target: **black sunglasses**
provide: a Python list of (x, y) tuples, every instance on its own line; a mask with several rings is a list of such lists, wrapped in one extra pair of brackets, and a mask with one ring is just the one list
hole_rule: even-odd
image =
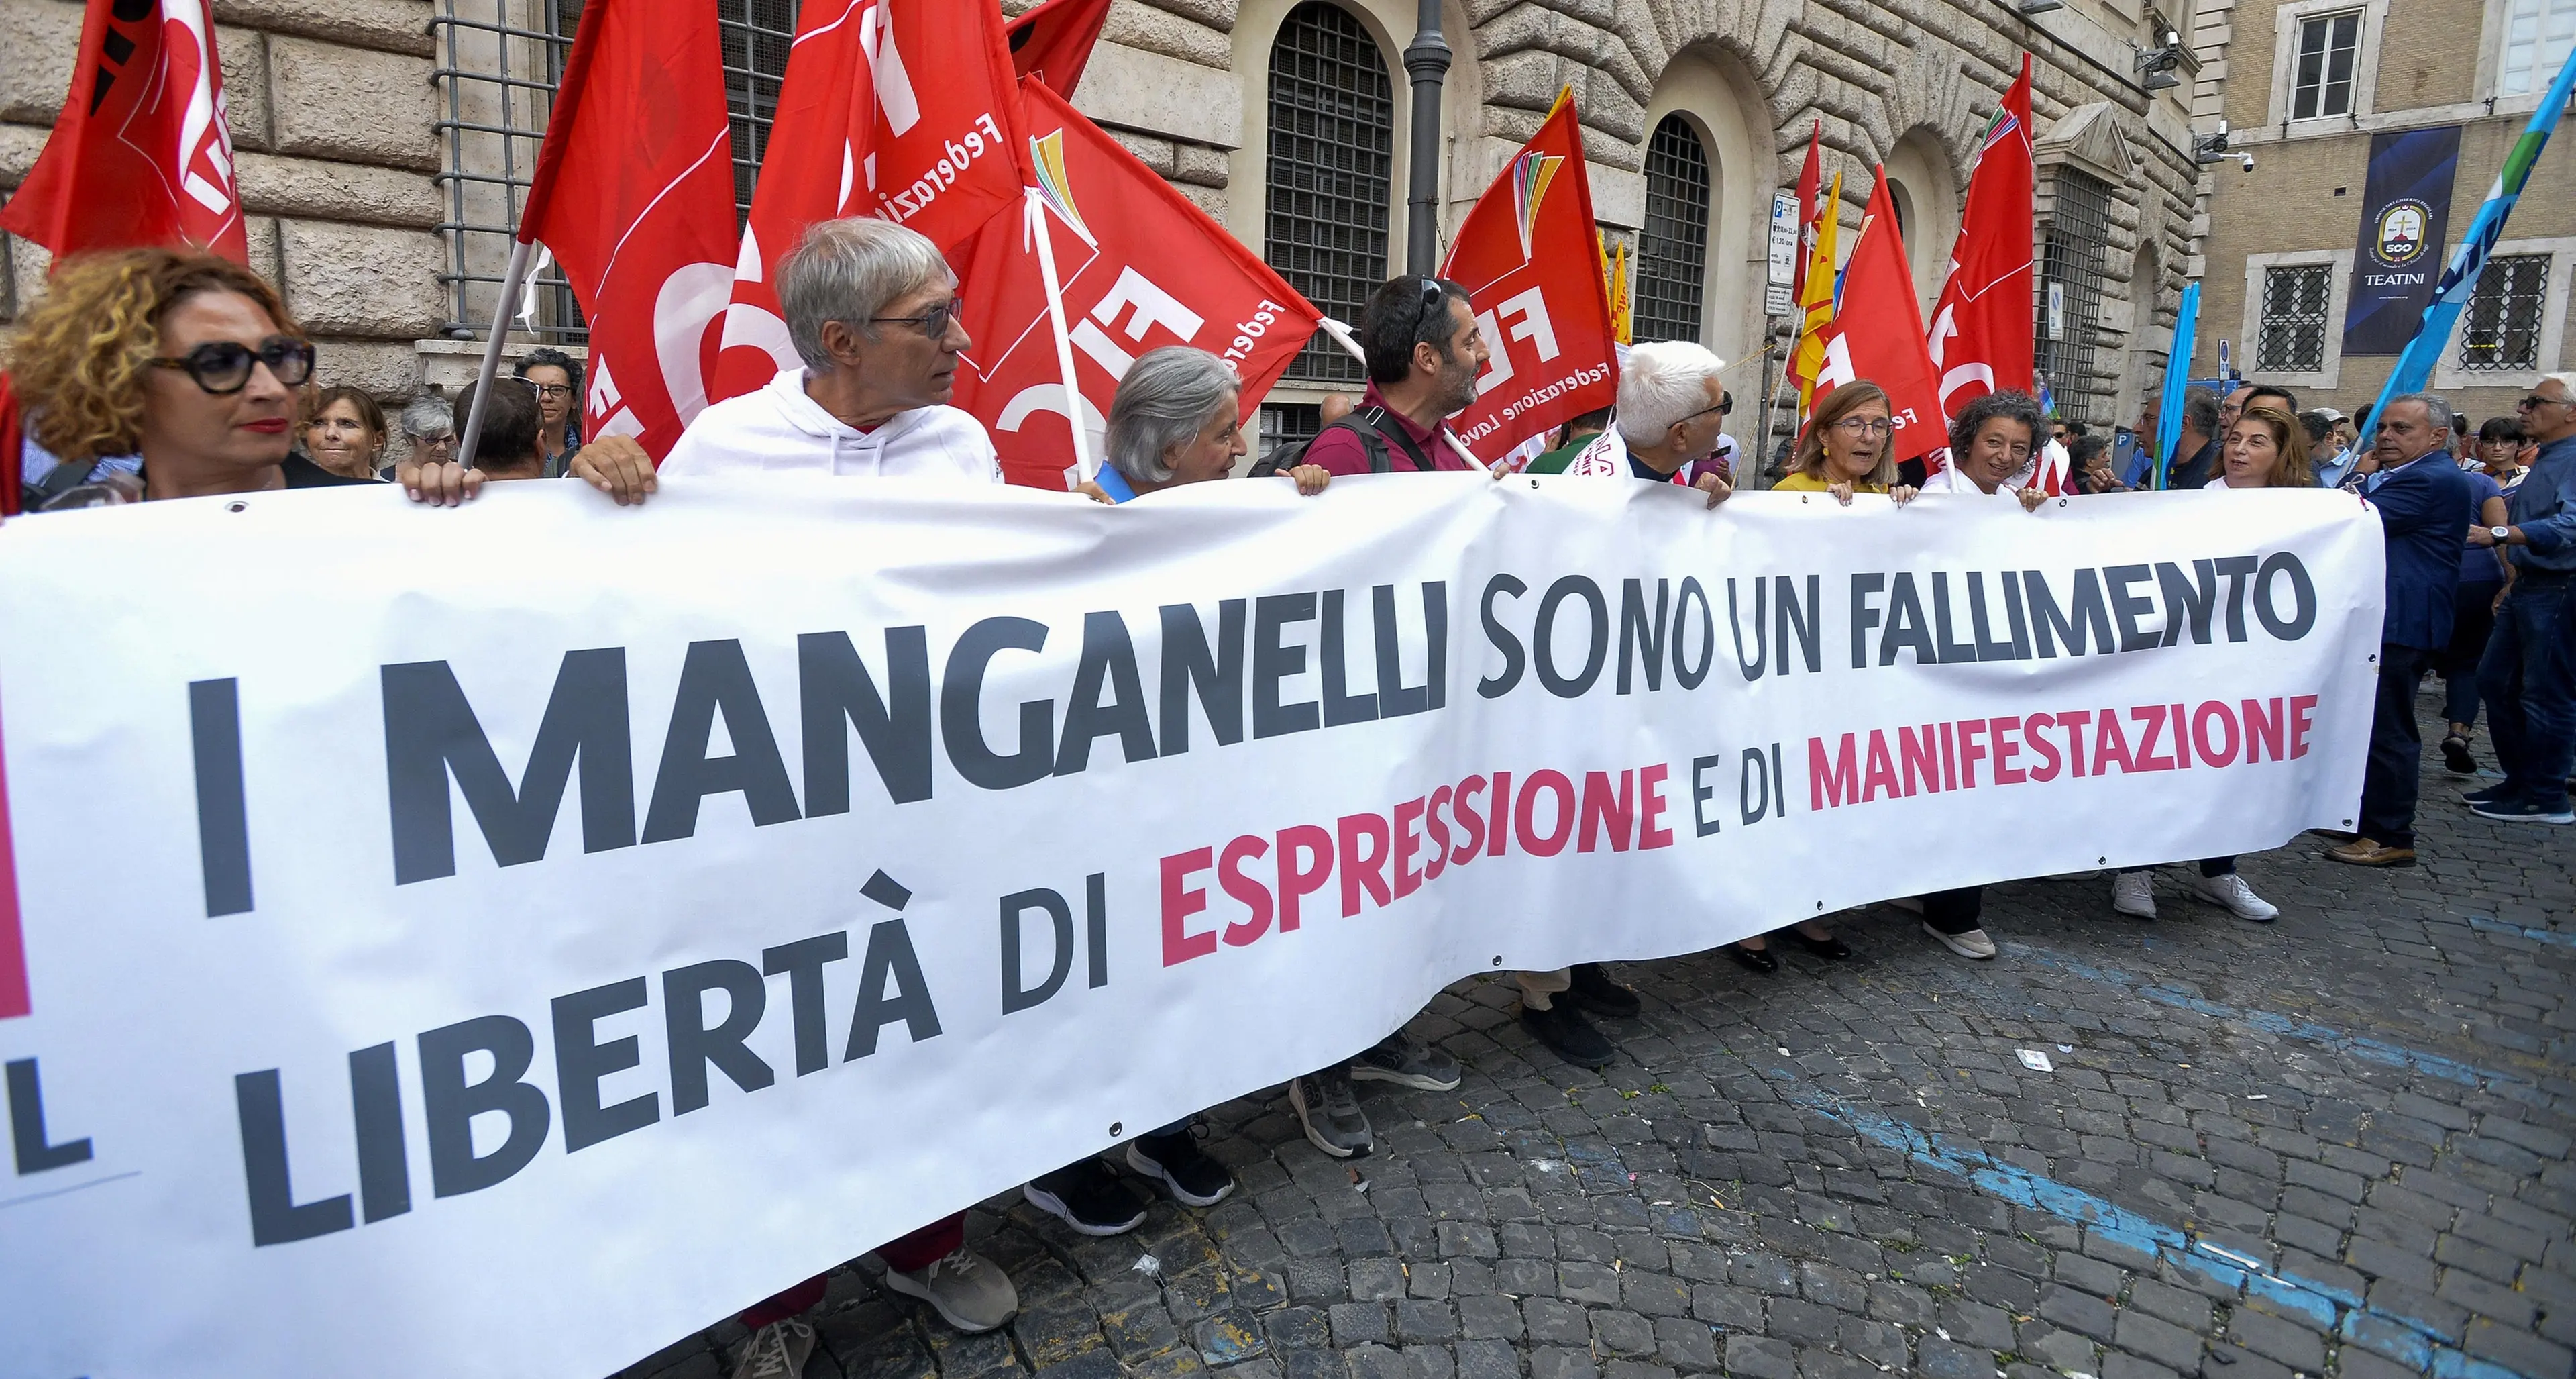
[(957, 311), (958, 303), (954, 297), (919, 316), (869, 318), (870, 323), (902, 323), (916, 326), (934, 342), (943, 340)]
[(254, 365), (265, 365), (279, 384), (289, 388), (299, 387), (310, 378), (316, 362), (316, 349), (311, 341), (282, 335), (263, 340), (256, 349), (229, 341), (203, 343), (180, 357), (154, 357), (148, 361), (152, 366), (185, 371), (206, 394), (225, 395), (241, 391), (250, 380)]

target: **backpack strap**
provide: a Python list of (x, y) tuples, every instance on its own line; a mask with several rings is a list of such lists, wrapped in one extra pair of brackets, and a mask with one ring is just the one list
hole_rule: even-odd
[[(1383, 406), (1355, 410), (1347, 420), (1355, 420), (1364, 424), (1363, 441), (1369, 440), (1368, 432), (1375, 432), (1377, 436), (1402, 448), (1417, 472), (1430, 472), (1438, 467), (1415, 443), (1407, 430)], [(1382, 445), (1372, 445), (1372, 473), (1390, 472), (1391, 466), (1382, 467), (1378, 462), (1384, 453)]]
[(71, 462), (63, 462), (58, 464), (34, 485), (28, 486), (23, 502), (23, 509), (28, 512), (39, 511), (47, 504), (85, 482), (95, 465)]

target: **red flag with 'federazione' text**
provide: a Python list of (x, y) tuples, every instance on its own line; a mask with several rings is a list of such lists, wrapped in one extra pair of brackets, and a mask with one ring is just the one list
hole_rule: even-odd
[(1022, 203), (996, 215), (959, 259), (961, 320), (973, 341), (957, 370), (954, 403), (986, 424), (1010, 482), (1063, 490), (1074, 455), (1070, 427), (1077, 414), (1091, 435), (1093, 455), (1119, 382), (1136, 357), (1167, 344), (1197, 346), (1226, 360), (1241, 381), (1241, 414), (1247, 418), (1317, 328), (1317, 310), (1235, 238), (1056, 94), (1030, 76), (1021, 85), (1038, 195), (1058, 277), (1079, 398), (1068, 397), (1035, 246)]
[(972, 237), (998, 211), (1018, 203), (1024, 183), (1014, 78), (996, 0), (808, 0), (790, 53), (771, 137), (739, 250), (713, 394), (719, 400), (756, 389), (798, 360), (779, 312), (774, 280), (778, 263), (812, 223), (845, 216), (875, 216), (917, 229), (945, 252)]
[(1569, 92), (1563, 93), (1537, 133), (1509, 162), (1463, 221), (1440, 273), (1466, 288), (1490, 357), (1474, 402), (1451, 420), (1452, 429), (1478, 458), (1491, 465), (1523, 442), (1586, 412), (1612, 405), (1617, 389), (1616, 338), (1607, 291), (1601, 273), (1579, 121)]

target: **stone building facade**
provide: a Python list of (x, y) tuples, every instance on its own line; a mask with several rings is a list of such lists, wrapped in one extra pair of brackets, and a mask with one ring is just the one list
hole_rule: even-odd
[[(2250, 174), (2231, 161), (2215, 165), (2195, 377), (2213, 376), (2222, 339), (2238, 372), (2352, 414), (2376, 399), (2394, 363), (2393, 353), (2348, 351), (2346, 327), (2358, 274), (2385, 273), (2362, 243), (2372, 144), (2382, 134), (2458, 128), (2457, 165), (2448, 185), (2447, 233), (2406, 267), (2438, 277), (2569, 49), (2576, 26), (2576, 0), (2451, 0), (2447, 3), (2392, 3), (2388, 0), (2207, 0), (2231, 71), (2216, 112), (2228, 120), (2230, 149), (2256, 159)], [(2576, 366), (2565, 347), (2576, 267), (2576, 145), (2561, 133), (2537, 165), (2432, 383), (2472, 417), (2508, 416), (2539, 374)]]
[[(1978, 140), (2025, 47), (2035, 55), (2039, 196), (2041, 362), (2066, 414), (2125, 421), (2158, 378), (2181, 284), (2193, 265), (2197, 178), (2189, 126), (2195, 47), (2171, 39), (2193, 21), (2131, 0), (1447, 0), (1441, 26), (1453, 55), (1442, 104), (1438, 211), (1444, 236), (1569, 84), (1585, 126), (1596, 215), (1639, 253), (1639, 338), (1693, 336), (1733, 360), (1786, 337), (1762, 305), (1771, 196), (1794, 181), (1812, 123), (1845, 173), (1844, 222), (1854, 226), (1883, 163), (1927, 305), (1946, 261)], [(212, 0), (254, 257), (325, 346), (325, 374), (395, 397), (459, 382), (494, 311), (509, 210), (527, 174), (580, 0)], [(1369, 284), (1405, 266), (1410, 104), (1402, 55), (1418, 24), (1414, 0), (1119, 0), (1076, 102), (1329, 310), (1348, 313)], [(0, 0), (0, 184), (23, 178), (66, 89), (81, 9), (69, 0)], [(739, 193), (748, 201), (795, 18), (795, 0), (714, 0), (725, 26)], [(1324, 393), (1355, 390), (1348, 362), (1316, 349), (1273, 394), (1265, 431), (1302, 432)], [(567, 294), (548, 286), (530, 294), (516, 339), (579, 346), (579, 313)], [(8, 313), (41, 285), (42, 251), (9, 243)], [(1731, 381), (1741, 400), (1778, 375), (1767, 358)]]

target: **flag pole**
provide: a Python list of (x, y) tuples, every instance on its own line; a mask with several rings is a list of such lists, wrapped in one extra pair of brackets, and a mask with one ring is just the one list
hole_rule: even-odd
[(459, 440), (457, 455), (461, 468), (473, 469), (489, 391), (496, 377), (505, 342), (507, 322), (511, 319), (511, 306), (521, 293), (527, 273), (530, 243), (514, 236), (504, 273), (504, 280), (486, 347), (478, 369), (474, 397)]
[[(1319, 327), (1354, 357), (1366, 365), (1366, 352), (1352, 335), (1348, 326), (1330, 317), (1320, 317)], [(1443, 426), (1438, 432), (1453, 451), (1473, 469), (1484, 470), (1488, 467), (1467, 449), (1454, 433)]]
[(1063, 388), (1074, 451), (1077, 483), (1090, 480), (1098, 471), (1092, 453), (1079, 382), (1063, 306), (1059, 280), (1042, 195), (1037, 188), (1027, 188), (1025, 199), (1025, 229), (1034, 239)]

